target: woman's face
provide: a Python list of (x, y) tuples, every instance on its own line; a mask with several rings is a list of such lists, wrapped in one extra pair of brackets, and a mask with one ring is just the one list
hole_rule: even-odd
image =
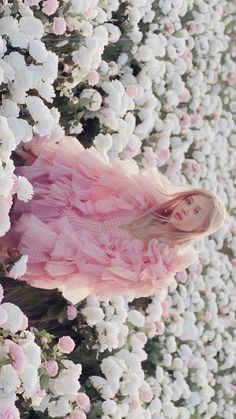
[(170, 220), (171, 223), (176, 229), (184, 231), (194, 231), (201, 226), (204, 220), (206, 215), (209, 208), (209, 199), (202, 195), (190, 195), (182, 200), (174, 209), (171, 215)]

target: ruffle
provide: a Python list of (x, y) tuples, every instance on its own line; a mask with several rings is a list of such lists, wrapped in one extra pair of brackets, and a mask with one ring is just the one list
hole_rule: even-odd
[(175, 274), (174, 262), (176, 261), (176, 253), (173, 249), (169, 249), (167, 245), (159, 243), (156, 239), (151, 240), (146, 249), (141, 240), (117, 239), (108, 233), (96, 234), (84, 229), (79, 232), (74, 230), (66, 217), (48, 225), (39, 220), (33, 215), (23, 214), (19, 221), (17, 231), (20, 235), (20, 241), (18, 247), (20, 251), (30, 255), (26, 274), (21, 278), (35, 286), (39, 285), (45, 288), (57, 287), (63, 292), (70, 289), (70, 283), (76, 289), (74, 281), (76, 277), (77, 288), (85, 288), (101, 299), (108, 298), (114, 295), (134, 294), (136, 297), (152, 295), (155, 290), (167, 287)]
[(146, 181), (139, 182), (139, 176), (133, 162), (128, 160), (120, 161), (111, 167), (104, 162), (99, 152), (93, 147), (86, 149), (73, 137), (65, 137), (57, 143), (46, 138), (40, 139), (40, 137), (33, 140), (31, 146), (31, 153), (37, 155), (32, 165), (17, 168), (17, 174), (26, 177), (34, 186), (34, 198), (28, 203), (15, 201), (14, 212), (16, 216), (25, 212), (37, 214), (42, 221), (49, 221), (61, 215), (70, 208), (74, 208), (80, 215), (102, 219), (105, 214), (120, 214), (130, 210), (138, 210), (143, 212), (158, 203), (158, 194)]

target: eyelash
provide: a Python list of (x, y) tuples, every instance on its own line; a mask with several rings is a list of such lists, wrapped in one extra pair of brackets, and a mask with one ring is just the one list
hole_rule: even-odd
[[(188, 205), (192, 202), (187, 198), (186, 201)], [(194, 213), (197, 214), (199, 213), (199, 210), (195, 209), (197, 210), (194, 210)], [(196, 211), (197, 211), (197, 212), (196, 213)]]

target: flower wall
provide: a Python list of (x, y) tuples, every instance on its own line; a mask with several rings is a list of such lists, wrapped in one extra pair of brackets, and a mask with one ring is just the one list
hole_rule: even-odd
[[(90, 297), (78, 307), (68, 307), (68, 315), (80, 339), (69, 355), (59, 355), (57, 351), (48, 361), (46, 354), (48, 341), (35, 342), (38, 331), (25, 332), (26, 323), (12, 330), (6, 316), (11, 316), (1, 304), (1, 362), (0, 377), (3, 408), (12, 410), (12, 417), (18, 417), (31, 409), (50, 417), (97, 418), (195, 418), (235, 418), (236, 371), (235, 318), (236, 302), (236, 196), (235, 189), (236, 133), (235, 114), (236, 108), (235, 87), (236, 81), (235, 2), (223, 0), (155, 0), (79, 0), (4, 0), (0, 6), (0, 88), (2, 99), (0, 112), (0, 237), (10, 229), (9, 213), (14, 193), (25, 202), (33, 196), (33, 190), (27, 179), (15, 175), (12, 153), (22, 142), (26, 145), (34, 135), (50, 135), (58, 139), (65, 135), (75, 135), (87, 148), (93, 144), (111, 165), (119, 159), (132, 159), (141, 169), (156, 166), (173, 181), (187, 180), (192, 186), (199, 186), (216, 192), (223, 200), (228, 210), (226, 222), (218, 232), (198, 244), (200, 259), (187, 270), (178, 274), (170, 287), (149, 299), (115, 298), (102, 304)], [(26, 254), (12, 268), (12, 278), (23, 275), (27, 261)], [(29, 370), (33, 371), (35, 395), (27, 391)], [(16, 368), (11, 352), (17, 353), (20, 359), (27, 357), (27, 363)], [(83, 392), (79, 392), (81, 367), (70, 364), (79, 358), (82, 369)], [(39, 369), (49, 363), (44, 383), (40, 378)], [(69, 395), (63, 386), (68, 378), (74, 393)], [(62, 357), (59, 371), (56, 366), (57, 356)], [(12, 326), (18, 316), (12, 311)], [(30, 356), (31, 349), (38, 357)]]

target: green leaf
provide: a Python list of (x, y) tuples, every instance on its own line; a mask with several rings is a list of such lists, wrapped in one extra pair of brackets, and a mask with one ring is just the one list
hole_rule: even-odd
[(50, 378), (48, 375), (44, 374), (40, 377), (40, 383), (41, 389), (45, 389), (45, 391), (48, 387), (49, 382)]

